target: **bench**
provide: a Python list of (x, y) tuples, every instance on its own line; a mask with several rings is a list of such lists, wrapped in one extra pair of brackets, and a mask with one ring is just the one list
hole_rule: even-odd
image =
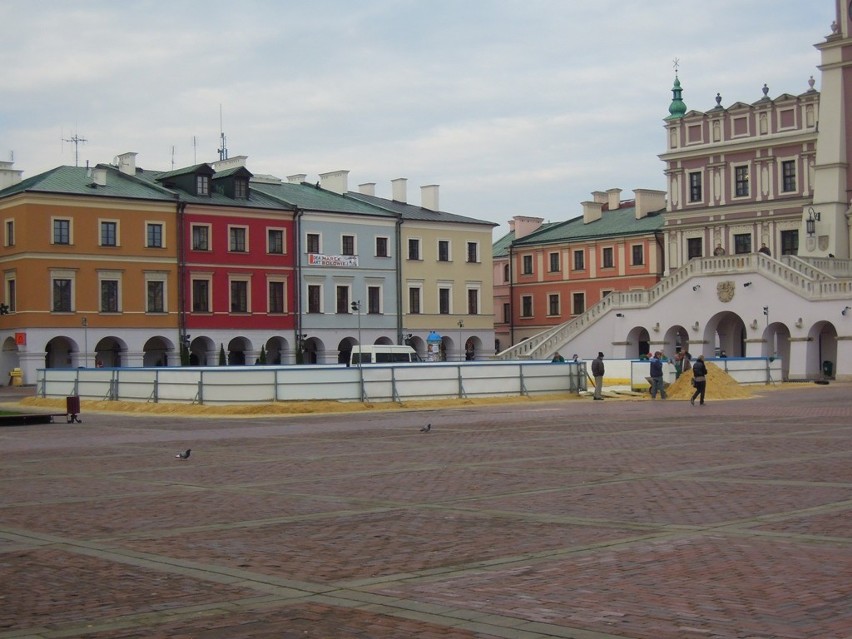
[(26, 413), (24, 414), (18, 414), (0, 415), (0, 426), (9, 426), (50, 423), (54, 423), (54, 417), (62, 417), (66, 419), (67, 423), (80, 422), (76, 415), (72, 415), (67, 413)]

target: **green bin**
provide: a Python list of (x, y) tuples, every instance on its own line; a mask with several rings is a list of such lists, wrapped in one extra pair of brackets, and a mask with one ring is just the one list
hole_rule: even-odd
[(833, 371), (833, 362), (827, 360), (822, 362), (822, 372), (825, 377), (832, 377)]

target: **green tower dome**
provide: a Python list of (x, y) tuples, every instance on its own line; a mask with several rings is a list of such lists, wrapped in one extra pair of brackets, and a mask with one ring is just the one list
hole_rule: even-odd
[(667, 120), (682, 118), (688, 109), (682, 99), (682, 91), (680, 81), (676, 75), (672, 89), (672, 101), (669, 107), (669, 111), (670, 115), (666, 118)]

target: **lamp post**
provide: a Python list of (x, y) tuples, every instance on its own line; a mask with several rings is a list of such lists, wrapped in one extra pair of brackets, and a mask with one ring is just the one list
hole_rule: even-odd
[(464, 327), (464, 323), (462, 319), (457, 322), (459, 329), (459, 358), (461, 362), (463, 360), (464, 352), (464, 345), (462, 341), (462, 331)]
[[(356, 313), (357, 319), (358, 341), (360, 346), (362, 346), (361, 322), (360, 318), (361, 302), (362, 301), (358, 300), (351, 303), (351, 310)], [(361, 400), (363, 403), (365, 400), (365, 394), (363, 374), (362, 364), (363, 352), (363, 348), (359, 353), (358, 360), (359, 380)]]
[(84, 336), (84, 367), (87, 368), (88, 366), (88, 331), (87, 329), (88, 325), (88, 321), (87, 317), (83, 316), (81, 320), (81, 324), (83, 328)]

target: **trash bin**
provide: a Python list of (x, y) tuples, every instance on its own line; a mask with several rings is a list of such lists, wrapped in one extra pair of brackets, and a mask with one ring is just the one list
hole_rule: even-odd
[(827, 360), (822, 362), (822, 372), (825, 377), (832, 377), (833, 373), (833, 362)]
[(9, 385), (12, 386), (22, 386), (22, 368), (14, 368), (10, 370), (9, 376), (10, 374)]
[(80, 412), (80, 396), (68, 396), (66, 399), (66, 410), (68, 423), (79, 422), (78, 415)]

